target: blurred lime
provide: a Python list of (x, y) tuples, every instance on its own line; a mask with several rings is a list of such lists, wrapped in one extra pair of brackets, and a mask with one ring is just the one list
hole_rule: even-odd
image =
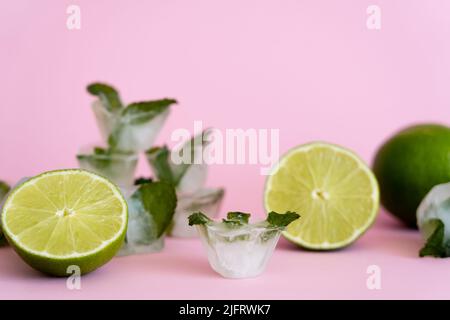
[(416, 227), (416, 210), (422, 199), (433, 186), (450, 181), (450, 127), (434, 124), (422, 124), (409, 127), (397, 133), (383, 144), (377, 153), (374, 162), (374, 172), (380, 185), (381, 197), (381, 202), (386, 209), (410, 227)]
[(267, 180), (265, 192), (265, 204), (266, 210), (279, 212), (292, 211), (299, 213), (301, 218), (291, 223), (283, 233), (287, 239), (305, 248), (325, 250), (341, 248), (346, 246), (353, 242), (367, 230), (375, 219), (378, 211), (379, 203), (378, 185), (375, 178), (370, 170), (359, 157), (349, 150), (335, 145), (324, 143), (312, 143), (294, 148), (285, 155)]
[(78, 266), (83, 274), (94, 270), (110, 260), (122, 245), (127, 227), (127, 205), (118, 188), (108, 180), (90, 172), (76, 169), (46, 172), (26, 181), (11, 191), (5, 202), (2, 212), (2, 223), (4, 233), (8, 241), (22, 258), (33, 268), (52, 275), (65, 276), (68, 266)]

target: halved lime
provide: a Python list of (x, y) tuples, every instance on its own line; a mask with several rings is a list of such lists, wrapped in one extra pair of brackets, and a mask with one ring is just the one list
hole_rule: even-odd
[(266, 210), (279, 212), (294, 211), (301, 215), (300, 219), (291, 223), (283, 233), (287, 239), (305, 248), (322, 250), (342, 248), (353, 242), (367, 230), (374, 220), (377, 214), (379, 206), (379, 193), (377, 181), (370, 170), (359, 157), (352, 152), (339, 146), (317, 142), (294, 148), (283, 157), (267, 179), (265, 193), (265, 204)]
[(126, 232), (128, 215), (126, 202), (118, 188), (107, 179), (87, 171), (75, 169), (46, 172), (26, 181), (14, 189), (6, 199), (2, 213), (2, 224), (4, 233), (9, 242), (20, 256), (32, 267), (48, 274), (59, 276), (66, 276), (68, 266), (78, 266), (82, 274), (92, 271), (109, 261), (116, 253), (122, 245)]

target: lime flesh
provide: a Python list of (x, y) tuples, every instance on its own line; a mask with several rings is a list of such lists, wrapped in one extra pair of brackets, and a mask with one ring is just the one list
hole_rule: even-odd
[(5, 202), (2, 213), (2, 224), (4, 233), (9, 242), (20, 256), (32, 267), (48, 274), (59, 276), (66, 276), (68, 266), (77, 266), (82, 274), (92, 271), (109, 261), (122, 245), (125, 236), (127, 225), (127, 205), (118, 188), (107, 179), (87, 171), (74, 169), (47, 172), (30, 179), (21, 184), (12, 191)]
[(301, 218), (291, 223), (283, 233), (287, 239), (305, 248), (324, 250), (342, 248), (353, 242), (367, 230), (376, 217), (379, 205), (379, 194), (378, 187), (375, 177), (363, 161), (352, 152), (339, 146), (318, 142), (297, 147), (288, 152), (281, 160), (267, 180), (265, 192), (265, 204), (266, 210), (280, 212), (293, 211), (300, 214)]

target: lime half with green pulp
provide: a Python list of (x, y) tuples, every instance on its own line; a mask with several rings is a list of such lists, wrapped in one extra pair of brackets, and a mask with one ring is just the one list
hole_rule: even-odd
[(283, 233), (287, 239), (305, 248), (321, 250), (326, 250), (342, 248), (353, 242), (365, 232), (376, 218), (379, 206), (379, 194), (377, 182), (371, 171), (357, 155), (347, 149), (331, 144), (318, 142), (297, 147), (288, 152), (281, 160), (267, 180), (265, 192), (265, 207), (268, 212), (273, 211), (280, 212), (293, 211), (299, 213), (302, 218), (290, 224)]
[(66, 276), (70, 266), (78, 267), (82, 274), (95, 270), (110, 260), (121, 247), (126, 233), (128, 215), (126, 202), (118, 188), (107, 179), (87, 171), (76, 169), (69, 169), (47, 172), (32, 178), (26, 181), (11, 191), (5, 202), (2, 212), (2, 223), (4, 234), (17, 253), (32, 267), (45, 273), (57, 276)]

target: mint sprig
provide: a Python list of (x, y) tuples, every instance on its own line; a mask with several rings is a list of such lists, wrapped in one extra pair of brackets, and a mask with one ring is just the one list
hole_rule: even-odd
[(214, 220), (212, 220), (207, 216), (201, 212), (197, 212), (192, 214), (188, 217), (188, 220), (189, 226), (198, 225), (204, 225), (212, 222)]
[(428, 223), (436, 225), (433, 233), (429, 237), (426, 242), (426, 243), (419, 253), (420, 257), (428, 256), (439, 257), (443, 258), (449, 256), (449, 247), (445, 243), (444, 239), (445, 233), (445, 226), (443, 222), (439, 219), (431, 219)]
[[(292, 222), (301, 217), (300, 215), (294, 212), (288, 212), (281, 214), (273, 211), (268, 214), (266, 220), (268, 228), (285, 228)], [(235, 226), (243, 226), (249, 224), (250, 214), (242, 212), (235, 211), (227, 213), (227, 218), (222, 220), (222, 223)], [(201, 212), (197, 212), (189, 215), (189, 225), (203, 225), (214, 221)]]
[(269, 212), (266, 220), (269, 225), (273, 227), (284, 228), (288, 226), (291, 223), (301, 217), (300, 216), (300, 215), (294, 212), (287, 211), (286, 213), (282, 214), (272, 211), (270, 212)]
[(87, 91), (91, 94), (98, 97), (106, 109), (111, 112), (116, 112), (123, 108), (123, 105), (120, 98), (119, 94), (116, 89), (109, 85), (104, 83), (93, 83), (87, 86)]
[(227, 218), (222, 221), (224, 223), (228, 225), (235, 226), (241, 226), (249, 223), (249, 219), (251, 215), (249, 213), (239, 212), (228, 212), (227, 214)]
[(169, 99), (165, 99), (150, 101), (137, 102), (129, 104), (121, 113), (121, 118), (122, 122), (129, 124), (141, 124), (147, 122), (151, 120), (168, 109), (172, 104), (176, 104), (178, 102), (174, 99)]

